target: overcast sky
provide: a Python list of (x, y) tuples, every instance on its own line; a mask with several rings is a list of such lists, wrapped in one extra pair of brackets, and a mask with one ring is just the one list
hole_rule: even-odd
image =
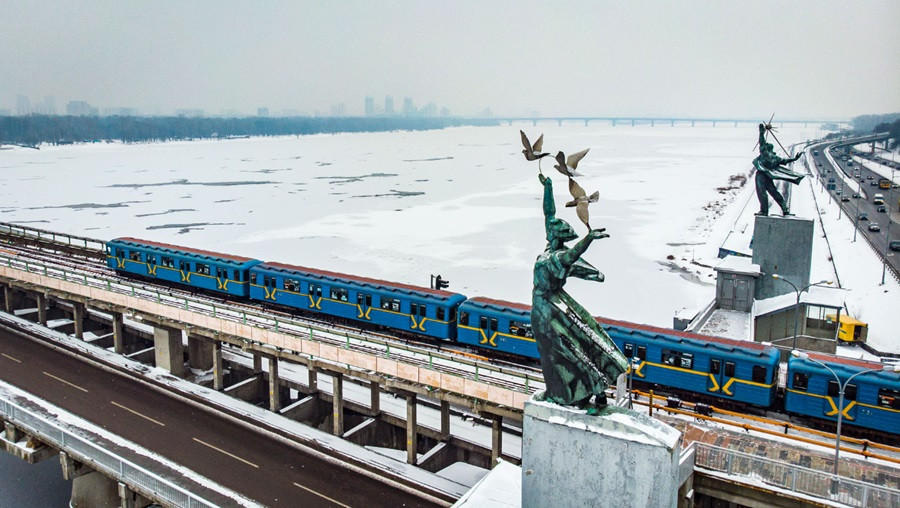
[(346, 103), (346, 114), (363, 115), (364, 96), (371, 95), (380, 107), (390, 94), (398, 109), (407, 95), (420, 107), (430, 102), (467, 116), (488, 107), (497, 115), (614, 115), (766, 118), (774, 112), (779, 118), (846, 118), (861, 114), (900, 112), (900, 1), (627, 1), (605, 2), (465, 1), (443, 2), (331, 1), (235, 2), (213, 1), (70, 1), (4, 1), (0, 7), (0, 108), (16, 109), (16, 95), (26, 95), (35, 103), (52, 94), (61, 113), (69, 100), (84, 100), (98, 107), (132, 107), (169, 114), (177, 108), (197, 108), (214, 115), (230, 109), (249, 114), (264, 106), (275, 112), (287, 109), (327, 114), (333, 104)]

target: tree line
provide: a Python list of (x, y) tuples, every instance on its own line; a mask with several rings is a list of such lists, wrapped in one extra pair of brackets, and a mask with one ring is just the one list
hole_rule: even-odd
[(208, 139), (253, 136), (275, 136), (349, 132), (379, 132), (399, 130), (428, 130), (459, 126), (475, 126), (498, 125), (497, 121), (480, 119), (467, 119), (451, 117), (288, 117), (280, 118), (252, 117), (232, 118), (109, 116), (105, 117), (32, 115), (28, 116), (0, 116), (0, 144), (11, 144), (38, 148), (40, 144), (63, 144), (108, 141), (119, 141), (127, 143), (157, 142), (177, 140)]

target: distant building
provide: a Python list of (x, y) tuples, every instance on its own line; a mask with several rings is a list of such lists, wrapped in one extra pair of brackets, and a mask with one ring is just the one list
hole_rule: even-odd
[(16, 102), (16, 114), (19, 116), (29, 116), (32, 112), (32, 107), (29, 98), (25, 96), (21, 95), (17, 95)]
[(450, 115), (450, 111), (448, 108), (444, 107), (440, 109), (440, 116), (443, 117), (449, 117)]
[(111, 116), (130, 117), (137, 116), (138, 112), (135, 108), (121, 107), (109, 107), (103, 109), (103, 116)]
[(43, 103), (38, 103), (33, 105), (32, 110), (33, 114), (48, 115), (57, 115), (57, 113), (55, 101), (55, 97), (49, 95), (44, 97)]
[(412, 116), (416, 114), (416, 109), (413, 103), (412, 98), (408, 97), (404, 97), (403, 110), (402, 112), (404, 116)]
[(370, 117), (375, 115), (374, 97), (368, 95), (365, 99), (365, 116)]
[(340, 103), (331, 106), (331, 116), (336, 117), (341, 117), (346, 116), (345, 109), (345, 103)]
[(201, 109), (175, 109), (175, 115), (180, 117), (199, 118), (204, 116), (204, 111)]
[(0, 116), (11, 116), (11, 110), (8, 108), (0, 108)]
[(305, 114), (302, 114), (299, 110), (295, 109), (284, 109), (282, 113), (282, 116), (287, 117), (296, 117), (305, 116)]
[(85, 101), (68, 101), (66, 108), (67, 115), (72, 116), (99, 116), (99, 108), (91, 106), (90, 104)]
[(433, 103), (429, 103), (419, 110), (419, 114), (426, 117), (432, 117), (437, 116), (437, 106)]
[(395, 113), (394, 110), (394, 105), (392, 96), (387, 96), (385, 97), (384, 108), (385, 109), (384, 113), (387, 115), (392, 115)]
[(257, 108), (257, 116), (260, 117), (268, 117), (269, 115), (269, 108), (267, 107), (261, 107)]

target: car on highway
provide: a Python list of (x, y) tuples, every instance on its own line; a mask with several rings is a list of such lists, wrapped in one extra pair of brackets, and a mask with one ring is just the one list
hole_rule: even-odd
[(900, 240), (894, 240), (889, 243), (889, 248), (894, 251), (900, 251)]
[(858, 220), (864, 220), (862, 221), (868, 220), (868, 216), (866, 212), (860, 212), (858, 215)]
[(877, 212), (881, 213), (885, 213), (887, 212), (887, 208), (885, 205), (881, 205), (877, 207)]
[(851, 196), (854, 198), (860, 198), (860, 193), (856, 192)]
[(874, 222), (871, 222), (868, 226), (869, 231), (873, 231), (876, 232), (880, 231), (880, 227), (878, 223)]
[(870, 184), (870, 186), (878, 186), (878, 182), (874, 181), (871, 181)]
[(851, 199), (847, 196), (845, 195), (841, 197), (841, 201), (844, 202), (849, 202), (850, 200)]
[(869, 180), (873, 180), (875, 178), (871, 175), (868, 175), (866, 178)]

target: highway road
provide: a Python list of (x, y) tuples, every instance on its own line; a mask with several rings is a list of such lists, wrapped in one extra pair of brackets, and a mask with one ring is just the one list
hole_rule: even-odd
[(183, 400), (148, 388), (129, 375), (112, 373), (97, 366), (0, 328), (0, 378), (53, 404), (150, 450), (250, 499), (267, 506), (435, 506), (421, 497), (355, 471), (343, 468), (263, 434), (251, 432), (233, 421), (196, 408)]
[[(812, 163), (818, 174), (820, 185), (827, 185), (829, 178), (835, 177), (836, 189), (830, 192), (832, 200), (837, 200), (842, 206), (843, 211), (857, 226), (858, 241), (865, 241), (861, 236), (865, 235), (880, 253), (887, 252), (886, 260), (896, 273), (900, 272), (900, 252), (888, 249), (888, 225), (890, 221), (890, 240), (900, 240), (900, 213), (896, 200), (900, 194), (900, 190), (894, 188), (893, 202), (890, 189), (881, 189), (876, 185), (881, 176), (852, 160), (852, 166), (841, 160), (841, 155), (832, 155), (838, 166), (834, 167), (825, 155), (825, 147), (819, 147), (819, 155), (814, 155)], [(844, 179), (854, 181), (860, 185), (861, 190), (859, 198), (853, 197), (854, 191), (846, 185), (842, 186), (842, 179), (834, 173), (838, 171), (842, 172)], [(875, 193), (883, 194), (887, 211), (879, 212), (877, 206), (872, 203)], [(871, 223), (877, 223), (880, 227), (880, 231), (870, 231), (868, 228)], [(857, 219), (860, 213), (865, 213), (867, 218), (863, 220)]]

